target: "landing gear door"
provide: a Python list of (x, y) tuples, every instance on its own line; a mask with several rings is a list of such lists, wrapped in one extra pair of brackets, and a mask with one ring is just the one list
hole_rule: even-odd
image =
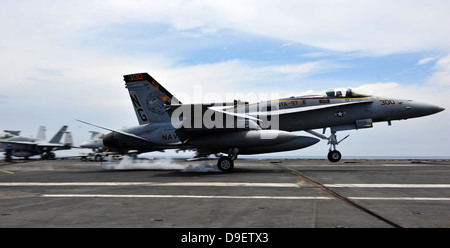
[(362, 119), (360, 120), (356, 120), (356, 129), (368, 128), (372, 128), (373, 126), (373, 124), (372, 119)]

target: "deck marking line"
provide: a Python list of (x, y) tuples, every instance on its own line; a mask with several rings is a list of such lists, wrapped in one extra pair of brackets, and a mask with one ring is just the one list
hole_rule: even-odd
[(198, 195), (130, 195), (96, 194), (44, 194), (40, 197), (48, 197), (77, 198), (75, 197), (84, 198), (82, 197), (91, 198), (180, 198), (213, 199), (259, 199), (292, 200), (330, 200), (334, 198), (329, 197), (317, 197), (311, 196), (313, 197), (305, 196), (230, 196)]

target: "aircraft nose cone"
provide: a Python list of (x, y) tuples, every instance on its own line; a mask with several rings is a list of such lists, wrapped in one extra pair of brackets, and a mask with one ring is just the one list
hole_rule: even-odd
[(413, 111), (415, 115), (420, 116), (422, 116), (431, 115), (442, 111), (446, 109), (436, 105), (435, 105), (423, 103), (414, 103), (409, 109)]
[(90, 142), (86, 141), (84, 142), (82, 142), (79, 146), (83, 148), (90, 148), (91, 146)]
[(85, 148), (96, 148), (105, 146), (103, 144), (103, 140), (99, 139), (101, 140), (91, 140), (83, 142), (80, 145), (80, 147)]
[(428, 113), (428, 115), (434, 114), (442, 111), (446, 109), (441, 107), (440, 107), (436, 105), (427, 104), (423, 104), (422, 109), (424, 112)]

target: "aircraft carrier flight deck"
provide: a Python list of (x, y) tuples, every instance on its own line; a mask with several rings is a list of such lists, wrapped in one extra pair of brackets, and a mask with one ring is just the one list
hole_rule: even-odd
[(74, 159), (54, 160), (16, 160), (11, 163), (0, 162), (0, 227), (171, 227), (202, 228), (217, 227), (232, 228), (236, 227), (263, 228), (267, 227), (334, 228), (342, 227), (355, 228), (375, 227), (380, 228), (450, 227), (450, 160), (343, 160), (337, 163), (319, 159), (291, 159), (237, 160), (234, 171), (227, 173), (219, 172), (215, 160), (187, 161), (179, 159), (127, 160), (104, 162), (83, 162)]

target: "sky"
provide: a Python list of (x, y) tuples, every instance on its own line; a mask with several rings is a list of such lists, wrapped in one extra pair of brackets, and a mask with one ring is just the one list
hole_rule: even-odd
[[(138, 124), (128, 93), (124, 86), (123, 75), (146, 71), (183, 103), (194, 103), (234, 99), (247, 100), (256, 96), (257, 100), (322, 92), (332, 88), (354, 88), (374, 95), (414, 100), (442, 106), (446, 111), (427, 117), (393, 122), (391, 127), (384, 123), (375, 123), (374, 128), (338, 133), (338, 137), (351, 136), (337, 147), (346, 156), (448, 156), (450, 135), (450, 29), (446, 28), (450, 20), (450, 2), (446, 0), (400, 0), (392, 1), (370, 0), (283, 0), (277, 1), (257, 0), (222, 1), (200, 0), (126, 0), (64, 0), (1, 0), (0, 7), (0, 128), (21, 130), (24, 136), (35, 136), (39, 125), (46, 125), (49, 140), (62, 125), (68, 125), (76, 144), (88, 139), (90, 130), (100, 130), (75, 121), (79, 119), (116, 129), (134, 126)], [(283, 156), (326, 156), (329, 148), (324, 140), (311, 148), (277, 154)], [(298, 135), (310, 135), (300, 131)]]

